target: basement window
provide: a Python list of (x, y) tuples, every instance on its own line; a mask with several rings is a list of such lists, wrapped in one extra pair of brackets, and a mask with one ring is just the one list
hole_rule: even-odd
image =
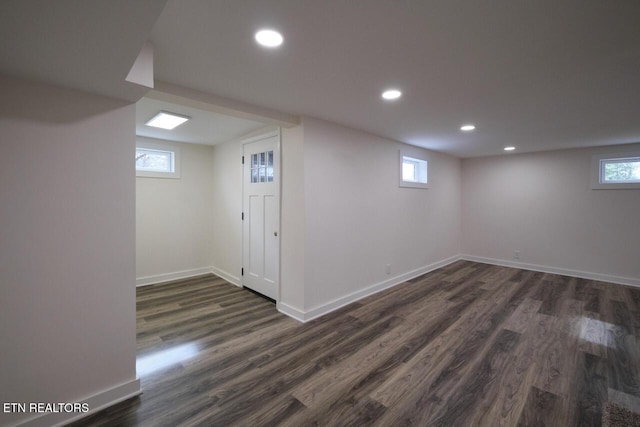
[(592, 163), (592, 189), (640, 189), (640, 152), (632, 153), (600, 154), (593, 156)]
[(419, 151), (400, 150), (399, 179), (399, 187), (418, 188), (428, 188), (428, 161), (425, 155), (418, 152)]
[(180, 154), (179, 147), (157, 142), (138, 141), (135, 154), (136, 176), (140, 177), (163, 178), (180, 178)]

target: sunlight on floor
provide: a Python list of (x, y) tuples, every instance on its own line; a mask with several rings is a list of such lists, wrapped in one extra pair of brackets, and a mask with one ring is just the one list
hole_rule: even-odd
[(595, 319), (586, 317), (581, 317), (579, 323), (579, 338), (593, 343), (610, 347), (612, 346), (610, 335), (618, 329), (615, 325)]
[(136, 368), (138, 376), (144, 376), (182, 362), (196, 356), (199, 352), (198, 346), (192, 343), (190, 343), (163, 350), (138, 358), (136, 364)]

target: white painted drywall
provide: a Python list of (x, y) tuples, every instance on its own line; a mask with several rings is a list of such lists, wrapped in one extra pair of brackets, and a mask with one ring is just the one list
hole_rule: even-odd
[(183, 276), (199, 272), (203, 269), (210, 269), (213, 255), (213, 232), (214, 214), (213, 191), (214, 174), (213, 147), (209, 146), (165, 141), (141, 137), (136, 137), (139, 142), (149, 141), (176, 146), (180, 149), (181, 175), (180, 179), (136, 177), (136, 275), (139, 281), (151, 277), (151, 283), (171, 279), (183, 272)]
[[(304, 206), (306, 218), (305, 228), (304, 277), (304, 307), (306, 311), (400, 275), (457, 255), (459, 251), (460, 232), (460, 160), (451, 156), (412, 147), (390, 140), (305, 116), (303, 120), (304, 138)], [(399, 148), (410, 148), (422, 151), (429, 161), (429, 189), (400, 188), (398, 184)], [(390, 274), (385, 273), (389, 263)]]
[[(640, 190), (592, 190), (590, 186), (591, 155), (601, 152), (627, 152), (639, 149), (640, 144), (588, 149), (579, 149), (523, 154), (506, 154), (502, 156), (462, 160), (463, 204), (462, 250), (464, 254), (479, 257), (621, 277), (640, 279), (640, 251), (637, 246), (640, 239)], [(520, 260), (514, 260), (514, 251), (520, 251)]]
[[(135, 205), (133, 149), (134, 145), (135, 107), (121, 101), (33, 83), (0, 77), (0, 145), (3, 158), (0, 174), (0, 402), (78, 402), (90, 396), (135, 380)], [(37, 414), (2, 414), (0, 424), (16, 424)]]
[(154, 79), (153, 64), (154, 66), (153, 46), (150, 41), (146, 41), (141, 49), (126, 78), (126, 81), (151, 88), (154, 88)]
[(235, 140), (223, 144), (219, 144), (213, 147), (213, 160), (212, 197), (214, 201), (213, 208), (213, 229), (212, 233), (213, 245), (212, 265), (216, 269), (216, 273), (231, 281), (237, 285), (241, 285), (242, 249), (242, 223), (241, 219), (242, 207), (242, 142)]
[(304, 188), (304, 154), (303, 125), (292, 128), (283, 128), (281, 137), (282, 173), (281, 208), (281, 246), (280, 305), (284, 304), (298, 311), (304, 311), (304, 279), (305, 257), (305, 225)]

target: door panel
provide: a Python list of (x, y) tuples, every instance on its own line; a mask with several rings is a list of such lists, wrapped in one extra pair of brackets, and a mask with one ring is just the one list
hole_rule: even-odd
[(243, 231), (243, 266), (244, 270), (243, 285), (264, 295), (275, 300), (279, 299), (279, 144), (280, 138), (279, 133), (254, 138), (244, 143), (243, 150), (244, 157), (243, 176), (243, 210), (244, 214)]
[(256, 278), (263, 276), (263, 266), (264, 256), (263, 252), (264, 228), (262, 219), (263, 215), (262, 202), (262, 197), (253, 195), (249, 197), (249, 207), (246, 220), (250, 223), (248, 228), (250, 249), (248, 253), (248, 258), (245, 263), (248, 274)]
[(265, 233), (267, 234), (271, 233), (271, 236), (267, 235), (265, 240), (264, 255), (264, 280), (275, 284), (277, 277), (277, 267), (278, 265), (276, 256), (278, 251), (277, 236), (273, 235), (276, 233), (278, 220), (277, 215), (277, 200), (275, 196), (265, 196), (263, 210), (264, 210), (265, 228)]

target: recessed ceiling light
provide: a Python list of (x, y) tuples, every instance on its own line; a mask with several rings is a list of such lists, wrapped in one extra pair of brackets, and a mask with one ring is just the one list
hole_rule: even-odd
[(472, 131), (475, 129), (475, 125), (471, 124), (467, 124), (460, 127), (460, 130), (467, 132)]
[(161, 111), (144, 124), (145, 125), (169, 130), (173, 129), (183, 123), (190, 119), (190, 117), (168, 112)]
[(386, 99), (387, 100), (394, 100), (399, 98), (402, 96), (402, 92), (396, 89), (388, 89), (382, 93), (382, 98)]
[(258, 43), (263, 46), (267, 47), (272, 48), (280, 46), (283, 42), (283, 36), (278, 32), (273, 30), (267, 29), (258, 31), (255, 35), (255, 38)]
[(504, 151), (511, 151), (515, 150), (515, 147), (513, 146), (509, 146), (507, 147), (506, 148), (505, 146)]

